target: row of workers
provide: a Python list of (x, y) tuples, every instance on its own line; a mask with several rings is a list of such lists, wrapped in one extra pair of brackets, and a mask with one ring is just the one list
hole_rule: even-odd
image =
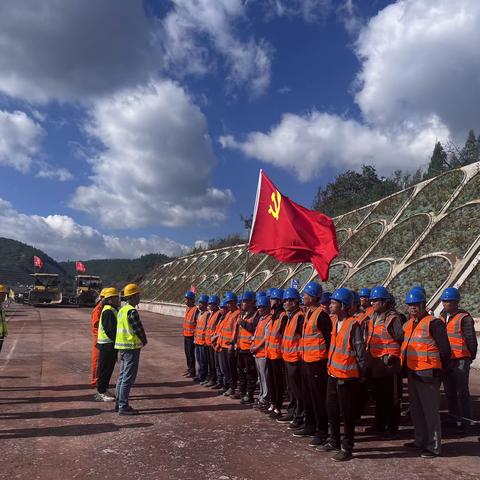
[[(115, 287), (104, 288), (100, 293), (99, 299), (91, 314), (93, 339), (92, 354), (92, 374), (91, 383), (97, 390), (94, 401), (115, 402), (115, 411), (122, 415), (137, 415), (138, 411), (129, 405), (129, 395), (136, 378), (139, 366), (141, 348), (147, 344), (147, 338), (137, 308), (140, 301), (140, 290), (137, 284), (129, 284), (124, 287), (123, 294), (125, 303), (122, 307), (119, 292)], [(110, 383), (118, 356), (120, 356), (120, 365), (115, 394), (107, 390)]]
[[(352, 456), (356, 424), (362, 414), (368, 387), (372, 389), (375, 405), (375, 424), (372, 429), (392, 438), (399, 428), (402, 375), (407, 377), (411, 416), (415, 430), (415, 439), (404, 446), (417, 449), (422, 457), (440, 456), (441, 445), (440, 404), (440, 383), (444, 379), (450, 412), (466, 426), (471, 414), (468, 386), (469, 366), (476, 355), (477, 345), (472, 316), (459, 307), (460, 297), (458, 290), (448, 287), (442, 295), (444, 309), (440, 318), (436, 318), (427, 311), (425, 290), (420, 286), (412, 288), (405, 297), (409, 312), (408, 320), (395, 309), (393, 298), (384, 286), (361, 290), (359, 295), (345, 288), (338, 288), (331, 296), (323, 294), (321, 286), (314, 281), (304, 287), (303, 298), (296, 289), (270, 289), (267, 295), (246, 291), (239, 306), (235, 293), (227, 292), (222, 302), (217, 295), (201, 295), (196, 306), (194, 292), (185, 292), (186, 306), (183, 330), (187, 369), (184, 375), (244, 404), (252, 404), (278, 422), (286, 423), (295, 436), (313, 436), (310, 445), (334, 454), (333, 459), (337, 461), (349, 460)], [(286, 411), (282, 413), (285, 387), (291, 400)], [(260, 387), (258, 399), (254, 403), (254, 393), (258, 382)], [(343, 420), (343, 439), (340, 434), (341, 416)]]
[(0, 284), (0, 352), (2, 349), (4, 340), (8, 334), (8, 327), (6, 318), (5, 313), (3, 309), (3, 303), (6, 299), (8, 294), (8, 290), (6, 286)]

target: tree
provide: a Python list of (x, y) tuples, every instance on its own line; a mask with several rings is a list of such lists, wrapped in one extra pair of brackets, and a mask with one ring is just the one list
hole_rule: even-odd
[(467, 139), (463, 148), (460, 154), (460, 159), (461, 165), (467, 165), (476, 162), (480, 160), (480, 146), (478, 141), (473, 130), (471, 129), (468, 134)]
[(425, 179), (433, 177), (449, 169), (448, 156), (441, 143), (437, 142), (435, 145), (426, 174), (425, 175)]

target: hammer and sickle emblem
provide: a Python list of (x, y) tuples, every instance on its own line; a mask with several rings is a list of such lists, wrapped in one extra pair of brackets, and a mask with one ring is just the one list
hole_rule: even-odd
[(278, 190), (274, 192), (273, 192), (271, 196), (271, 199), (273, 203), (273, 207), (271, 204), (269, 207), (268, 213), (271, 215), (278, 221), (280, 212), (281, 202), (282, 197), (279, 191)]

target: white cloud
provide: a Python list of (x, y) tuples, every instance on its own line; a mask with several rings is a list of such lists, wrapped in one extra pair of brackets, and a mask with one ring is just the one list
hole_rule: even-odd
[(94, 228), (76, 223), (71, 217), (60, 215), (50, 215), (45, 217), (36, 215), (27, 215), (19, 212), (7, 201), (0, 198), (0, 228), (3, 236), (21, 241), (39, 248), (58, 260), (74, 259), (117, 258), (135, 258), (148, 253), (161, 253), (172, 256), (188, 253), (189, 248), (170, 239), (152, 235), (148, 237), (119, 237), (103, 234)]
[(211, 174), (216, 162), (208, 135), (206, 119), (198, 107), (193, 104), (183, 89), (173, 82), (165, 81), (138, 88), (124, 91), (96, 102), (87, 129), (89, 134), (103, 144), (103, 148), (91, 161), (93, 172), (91, 185), (78, 187), (71, 202), (71, 206), (95, 215), (108, 227), (121, 228), (134, 228), (158, 225), (174, 227), (205, 221), (215, 223), (225, 219), (225, 208), (232, 198), (230, 190), (220, 190), (209, 185)]
[(309, 22), (314, 22), (327, 17), (331, 10), (332, 4), (332, 0), (268, 0), (265, 4), (268, 13), (273, 13), (278, 16), (296, 17), (300, 17)]
[(227, 85), (230, 89), (247, 85), (254, 96), (264, 92), (270, 84), (272, 48), (266, 41), (252, 38), (241, 39), (235, 31), (236, 24), (247, 17), (244, 3), (240, 0), (173, 0), (174, 7), (163, 20), (159, 36), (164, 48), (166, 65), (178, 75), (193, 74), (204, 74), (216, 68), (216, 64), (210, 52), (210, 47), (224, 58), (226, 66), (226, 76)]
[(152, 32), (152, 27), (145, 15), (143, 2), (139, 0), (99, 1), (95, 0), (16, 0), (0, 2), (0, 90), (10, 96), (35, 101), (47, 101), (53, 99), (63, 101), (78, 100), (82, 101), (128, 85), (143, 81), (160, 66), (160, 56), (148, 55)]
[(56, 167), (47, 163), (43, 161), (37, 162), (38, 170), (36, 176), (40, 178), (44, 178), (55, 179), (61, 181), (67, 181), (73, 178), (72, 174), (66, 168), (60, 167)]

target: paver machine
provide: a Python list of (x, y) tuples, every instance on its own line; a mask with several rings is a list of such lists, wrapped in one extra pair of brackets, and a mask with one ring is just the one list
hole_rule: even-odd
[(99, 276), (87, 275), (76, 275), (75, 278), (75, 303), (81, 307), (89, 307), (94, 306), (102, 288), (102, 284), (101, 280)]
[(60, 280), (58, 274), (40, 273), (30, 274), (34, 279), (34, 283), (26, 293), (26, 302), (34, 306), (43, 306), (61, 304), (62, 302), (62, 293), (60, 287)]

